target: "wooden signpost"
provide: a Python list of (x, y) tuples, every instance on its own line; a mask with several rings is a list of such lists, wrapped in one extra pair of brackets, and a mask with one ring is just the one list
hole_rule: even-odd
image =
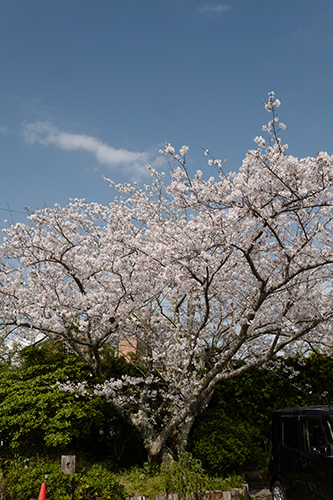
[(61, 459), (61, 468), (62, 472), (69, 474), (74, 474), (75, 472), (75, 455), (71, 456), (62, 456)]

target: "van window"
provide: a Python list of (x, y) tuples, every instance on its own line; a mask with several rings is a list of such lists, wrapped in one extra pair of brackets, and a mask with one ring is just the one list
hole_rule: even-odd
[(298, 418), (296, 417), (293, 417), (289, 418), (283, 419), (283, 444), (288, 447), (298, 449), (300, 449), (298, 435)]
[(327, 419), (327, 423), (329, 431), (329, 440), (332, 445), (333, 441), (333, 422), (332, 417)]
[(314, 419), (310, 419), (303, 422), (303, 427), (304, 443), (305, 451), (316, 453), (320, 453), (323, 446), (325, 446), (325, 438), (324, 433), (319, 420)]

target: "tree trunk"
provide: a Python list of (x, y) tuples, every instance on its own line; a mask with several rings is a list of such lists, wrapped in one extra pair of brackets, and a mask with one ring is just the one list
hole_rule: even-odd
[(152, 465), (153, 464), (158, 464), (158, 465), (171, 459), (173, 459), (173, 456), (171, 450), (166, 447), (165, 443), (161, 443), (163, 442), (158, 437), (147, 451), (148, 455), (148, 463)]
[(147, 451), (148, 453), (148, 461), (150, 464), (157, 463), (159, 464), (174, 459), (177, 454), (186, 449), (189, 434), (195, 419), (195, 416), (189, 416), (179, 427), (175, 432), (171, 434), (172, 441), (171, 448), (166, 445), (166, 441), (163, 435), (163, 431), (154, 441)]
[(189, 416), (180, 427), (176, 435), (175, 444), (175, 448), (176, 446), (177, 453), (184, 451), (185, 451), (187, 445), (188, 439), (189, 434), (193, 425), (195, 418), (194, 416)]

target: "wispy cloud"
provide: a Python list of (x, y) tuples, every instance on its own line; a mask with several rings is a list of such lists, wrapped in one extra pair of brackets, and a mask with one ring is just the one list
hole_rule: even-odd
[(82, 134), (77, 134), (66, 132), (54, 126), (50, 122), (40, 121), (28, 124), (23, 123), (23, 136), (26, 143), (33, 144), (41, 144), (47, 146), (53, 145), (64, 150), (79, 150), (88, 152), (94, 155), (98, 162), (102, 165), (106, 165), (113, 169), (120, 167), (124, 169), (140, 175), (147, 173), (146, 166), (149, 163), (154, 163), (153, 155), (149, 152), (135, 152), (122, 149), (117, 149), (103, 142), (98, 138)]
[(3, 135), (7, 135), (8, 133), (8, 126), (0, 126), (0, 131)]
[(229, 6), (225, 4), (214, 4), (216, 5), (211, 4), (207, 4), (197, 8), (197, 12), (200, 14), (215, 15), (220, 15), (224, 13), (228, 10), (229, 10)]

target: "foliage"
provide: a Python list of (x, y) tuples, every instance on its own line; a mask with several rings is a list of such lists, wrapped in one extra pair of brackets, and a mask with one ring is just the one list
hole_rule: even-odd
[[(0, 438), (2, 442), (1, 455), (20, 454), (24, 456), (30, 456), (35, 453), (52, 455), (58, 451), (64, 453), (80, 452), (92, 456), (99, 457), (106, 455), (113, 458), (115, 466), (133, 464), (130, 458), (132, 454), (140, 459), (142, 452), (137, 440), (128, 424), (120, 419), (110, 405), (101, 398), (85, 398), (60, 390), (57, 384), (68, 380), (88, 380), (91, 384), (94, 381), (89, 367), (76, 356), (67, 353), (62, 345), (47, 342), (40, 345), (24, 348), (15, 359), (2, 365), (0, 372)], [(106, 353), (104, 361), (110, 373), (119, 376), (128, 370), (128, 364)]]
[(213, 478), (206, 475), (199, 462), (187, 453), (182, 453), (177, 462), (168, 463), (163, 465), (161, 470), (157, 467), (152, 467), (147, 463), (141, 468), (135, 467), (115, 475), (105, 463), (82, 467), (74, 474), (65, 474), (61, 471), (59, 463), (40, 457), (29, 459), (18, 458), (2, 462), (3, 475), (3, 493), (8, 500), (29, 500), (37, 497), (42, 482), (46, 482), (47, 496), (48, 500), (91, 500), (96, 498), (100, 500), (120, 500), (127, 496), (139, 496), (152, 497), (166, 493), (178, 493), (180, 498), (192, 499), (197, 498), (201, 492), (217, 489), (222, 490), (229, 490), (233, 487), (240, 487), (244, 484), (242, 478), (238, 476), (232, 476), (224, 478)]
[[(153, 180), (150, 186), (109, 184), (122, 195), (107, 206), (75, 199), (65, 207), (44, 208), (28, 215), (29, 223), (8, 226), (0, 254), (0, 329), (3, 338), (11, 337), (48, 338), (61, 343), (87, 363), (99, 384), (93, 392), (109, 400), (121, 417), (132, 425), (141, 439), (151, 463), (161, 461), (169, 446), (175, 451), (184, 448), (191, 423), (209, 402), (216, 388), (222, 383), (266, 363), (280, 353), (287, 356), (301, 349), (309, 351), (313, 346), (324, 349), (331, 343), (333, 308), (332, 276), (333, 268), (333, 157), (322, 151), (314, 157), (299, 159), (287, 154), (287, 145), (282, 144), (279, 134), (286, 126), (278, 118), (279, 100), (270, 92), (265, 108), (272, 116), (265, 128), (269, 140), (257, 135), (255, 149), (248, 151), (238, 173), (224, 173), (222, 162), (205, 150), (209, 166), (217, 169), (217, 179), (211, 176), (206, 181), (200, 170), (191, 178), (186, 164), (188, 148), (183, 145), (178, 154), (168, 142), (162, 151), (171, 159), (171, 182), (166, 186), (161, 175), (149, 167)], [(102, 353), (106, 345), (115, 349), (124, 342), (131, 344), (136, 352), (132, 359), (135, 369), (118, 377), (104, 370)], [(70, 380), (66, 388), (79, 394), (91, 393), (91, 384), (85, 380), (76, 385)]]
[(128, 471), (124, 471), (118, 475), (120, 482), (125, 485), (127, 495), (132, 496), (140, 496), (151, 497), (168, 493), (173, 493), (177, 492), (181, 495), (188, 495), (195, 494), (202, 490), (229, 490), (234, 487), (242, 487), (243, 483), (243, 479), (239, 476), (234, 475), (225, 477), (211, 477), (207, 475), (201, 466), (199, 461), (194, 458), (190, 453), (184, 452), (179, 455), (178, 461), (170, 461), (165, 463), (160, 467), (146, 463), (141, 468), (137, 467), (133, 467)]
[(244, 486), (244, 481), (242, 477), (234, 474), (230, 476), (220, 477), (217, 476), (209, 477), (206, 489), (209, 491), (219, 490), (220, 491), (227, 491), (233, 488), (240, 488)]
[(69, 379), (83, 380), (89, 377), (89, 369), (77, 357), (67, 355), (62, 347), (49, 344), (38, 348), (31, 347), (23, 350), (20, 354), (20, 359), (8, 366), (3, 366), (0, 372), (0, 435), (5, 448), (23, 454), (30, 454), (72, 445), (78, 439), (83, 437), (87, 438), (101, 424), (105, 411), (102, 401), (97, 398), (86, 400), (63, 392), (57, 386), (57, 382), (63, 382)]
[(33, 460), (26, 460), (18, 459), (5, 463), (4, 468), (4, 481), (3, 486), (9, 500), (29, 500), (37, 497), (42, 482), (46, 482), (47, 494), (48, 500), (70, 500), (74, 497), (77, 500), (91, 500), (97, 498), (101, 500), (122, 500), (125, 494), (124, 486), (119, 483), (114, 474), (101, 465), (95, 465), (83, 473), (75, 474), (66, 474), (62, 472), (59, 464), (45, 459), (37, 458)]
[(271, 421), (271, 412), (279, 408), (288, 408), (298, 406), (310, 406), (322, 404), (331, 404), (333, 400), (332, 382), (333, 374), (333, 359), (327, 356), (314, 353), (310, 356), (297, 358), (279, 359), (269, 367), (256, 369), (246, 373), (236, 379), (231, 379), (226, 381), (218, 387), (208, 407), (196, 420), (189, 441), (189, 449), (195, 456), (201, 460), (205, 469), (214, 474), (222, 474), (234, 471), (238, 473), (248, 470), (267, 467)]
[(226, 491), (235, 488), (243, 486), (243, 479), (235, 475), (223, 478), (221, 477), (209, 477), (205, 472), (199, 460), (193, 457), (191, 453), (187, 452), (181, 452), (177, 461), (170, 461), (161, 465), (161, 475), (163, 479), (166, 496), (172, 493), (177, 493), (178, 498), (189, 500), (193, 499), (197, 499), (201, 497), (205, 491), (220, 490)]
[(165, 492), (164, 487), (164, 482), (158, 467), (152, 466), (146, 462), (142, 467), (133, 467), (127, 471), (122, 471), (118, 476), (121, 483), (124, 484), (128, 496), (136, 496), (153, 497), (157, 495), (161, 495)]
[(76, 499), (89, 500), (95, 499), (97, 498), (101, 500), (123, 500), (125, 493), (125, 488), (111, 471), (105, 468), (101, 465), (95, 464), (87, 472), (79, 477), (80, 482), (74, 493)]
[(189, 500), (199, 498), (205, 490), (208, 483), (208, 479), (199, 461), (193, 457), (190, 453), (186, 452), (179, 453), (178, 461), (172, 461), (162, 464), (161, 471), (164, 480), (165, 490), (167, 495), (171, 493), (177, 493), (179, 498)]
[(258, 441), (260, 441), (260, 432), (257, 427), (253, 426), (248, 421), (242, 421), (240, 415), (234, 419), (227, 414), (218, 411), (214, 408), (205, 411), (203, 415), (195, 425), (190, 442), (190, 449), (193, 454), (200, 459), (207, 470), (214, 474), (218, 474), (235, 471), (239, 472), (258, 463), (262, 455), (261, 451), (258, 447)]
[(38, 459), (31, 461), (28, 459), (17, 459), (5, 462), (3, 481), (3, 487), (10, 500), (29, 500), (32, 498), (37, 498), (42, 482), (47, 482), (47, 494), (48, 498), (56, 500), (71, 498), (67, 494), (70, 492), (73, 481), (73, 475), (64, 474), (61, 470), (60, 465), (44, 459)]

